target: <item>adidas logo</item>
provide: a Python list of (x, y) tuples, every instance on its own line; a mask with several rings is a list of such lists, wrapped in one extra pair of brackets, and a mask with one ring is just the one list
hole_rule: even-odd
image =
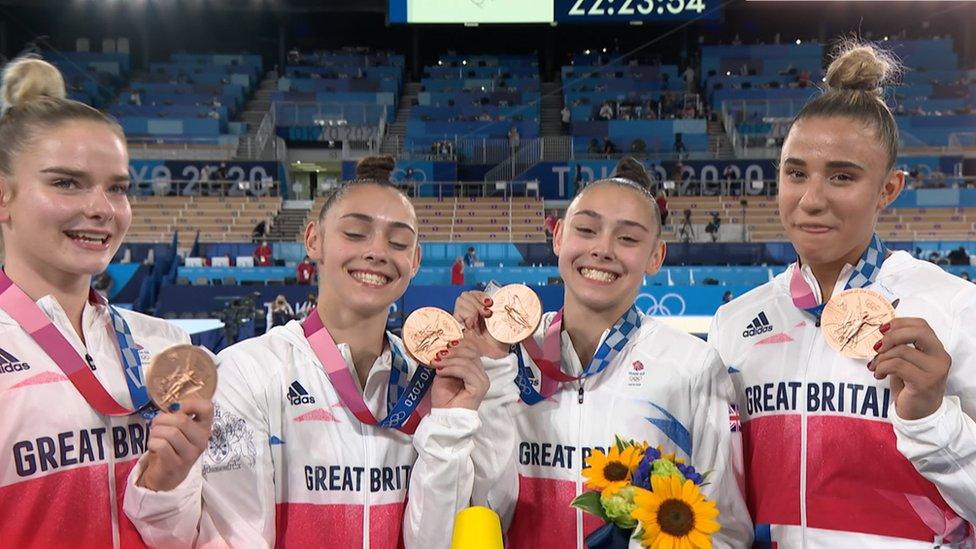
[(30, 366), (27, 362), (22, 362), (7, 351), (0, 349), (0, 374), (17, 372), (29, 370)]
[(741, 335), (746, 338), (773, 331), (773, 327), (766, 317), (765, 312), (760, 312), (758, 316), (750, 323)]
[(289, 387), (287, 397), (291, 405), (314, 404), (315, 402), (315, 398), (309, 394), (305, 388), (296, 380)]

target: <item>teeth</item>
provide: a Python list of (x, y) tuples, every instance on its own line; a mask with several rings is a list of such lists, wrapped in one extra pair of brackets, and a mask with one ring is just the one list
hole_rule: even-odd
[(68, 232), (69, 236), (76, 239), (88, 241), (93, 242), (105, 242), (108, 237), (102, 234), (86, 232)]
[(388, 283), (389, 279), (385, 276), (366, 272), (357, 271), (350, 274), (356, 279), (367, 284), (380, 286)]
[(618, 275), (605, 271), (587, 268), (583, 268), (579, 270), (583, 277), (589, 279), (604, 282), (614, 282), (618, 277)]

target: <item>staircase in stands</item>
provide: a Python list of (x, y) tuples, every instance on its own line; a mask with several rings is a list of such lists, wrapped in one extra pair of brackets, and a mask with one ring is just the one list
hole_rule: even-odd
[(308, 207), (303, 207), (299, 208), (282, 208), (272, 222), (272, 227), (267, 236), (269, 241), (293, 242), (301, 239), (304, 231), (306, 219), (309, 213)]
[(405, 84), (403, 96), (400, 99), (395, 119), (393, 123), (388, 125), (386, 134), (383, 139), (380, 151), (383, 154), (387, 154), (392, 155), (396, 158), (400, 158), (403, 154), (403, 145), (407, 128), (407, 123), (410, 117), (412, 106), (417, 103), (417, 98), (421, 88), (421, 84), (417, 82), (409, 82)]
[[(274, 71), (268, 71), (259, 85), (259, 87), (251, 98), (246, 104), (240, 116), (240, 120), (247, 123), (248, 133), (248, 137), (254, 137), (256, 134), (261, 123), (270, 110), (272, 102), (272, 96), (274, 92), (278, 90), (278, 74)], [(238, 151), (238, 156), (245, 154), (243, 140), (242, 144)]]

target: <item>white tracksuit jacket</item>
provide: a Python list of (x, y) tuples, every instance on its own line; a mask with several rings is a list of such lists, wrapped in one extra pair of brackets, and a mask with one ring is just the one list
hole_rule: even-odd
[[(472, 463), (472, 450), (491, 452), (494, 446), (477, 438), (493, 436), (493, 429), (510, 426), (482, 422), (477, 412), (461, 409), (435, 409), (423, 419), (412, 437), (397, 430), (362, 424), (343, 404), (303, 334), (301, 322), (293, 321), (262, 336), (236, 344), (219, 354), (219, 378), (213, 432), (208, 449), (182, 484), (170, 492), (154, 492), (134, 486), (143, 462), (131, 473), (124, 508), (150, 547), (229, 547), (240, 548), (280, 546), (385, 549), (402, 546), (430, 549), (449, 547), (454, 515), (485, 492), (493, 467)], [(366, 381), (363, 400), (378, 419), (386, 416), (386, 395), (392, 359), (388, 348), (377, 360)], [(482, 411), (517, 394), (497, 381), (480, 407)], [(337, 345), (349, 368), (353, 368), (347, 344)], [(482, 463), (493, 463), (500, 460), (487, 456)]]
[[(812, 316), (795, 307), (788, 288), (793, 266), (770, 282), (721, 307), (713, 321), (709, 338), (731, 370), (743, 419), (747, 503), (756, 526), (756, 537), (784, 548), (834, 548), (838, 547), (919, 548), (937, 546), (939, 540), (965, 521), (976, 522), (976, 361), (976, 286), (902, 252), (894, 252), (884, 263), (872, 288), (893, 301), (898, 298), (896, 316), (925, 318), (953, 358), (943, 406), (930, 417), (912, 421), (898, 419), (888, 379), (877, 381), (866, 367), (867, 360), (848, 359), (828, 346)], [(819, 288), (807, 266), (801, 271), (819, 299)], [(834, 292), (842, 291), (851, 269), (847, 265)]]
[[(584, 548), (583, 538), (600, 526), (600, 520), (569, 507), (571, 501), (584, 490), (581, 468), (594, 447), (606, 451), (616, 435), (650, 443), (682, 458), (700, 472), (713, 471), (702, 493), (718, 503), (722, 531), (713, 539), (718, 547), (747, 547), (752, 537), (752, 526), (743, 500), (741, 446), (737, 413), (732, 409), (733, 385), (719, 357), (705, 342), (643, 316), (640, 329), (604, 371), (579, 382), (563, 384), (550, 398), (531, 407), (520, 401), (510, 407), (517, 430), (507, 434), (517, 449), (517, 474), (511, 473), (488, 497), (511, 523), (507, 533), (511, 549)], [(562, 332), (562, 370), (576, 376), (583, 370), (567, 333)], [(535, 335), (539, 345), (555, 313), (546, 313)], [(529, 356), (522, 350), (537, 391), (541, 374)], [(512, 354), (496, 363), (506, 363), (510, 373), (517, 370), (517, 357)]]
[[(145, 547), (136, 531), (122, 511), (122, 496), (129, 471), (146, 448), (148, 432), (142, 416), (110, 417), (98, 414), (52, 360), (17, 323), (0, 310), (0, 546), (23, 548), (70, 547), (74, 548)], [(86, 343), (82, 344), (60, 304), (48, 295), (35, 302), (81, 356), (90, 355), (96, 377), (119, 405), (133, 407), (107, 306), (91, 303), (84, 307), (82, 324)], [(187, 333), (162, 320), (126, 310), (120, 310), (135, 340), (143, 367), (148, 365), (153, 355), (173, 345), (190, 343)]]

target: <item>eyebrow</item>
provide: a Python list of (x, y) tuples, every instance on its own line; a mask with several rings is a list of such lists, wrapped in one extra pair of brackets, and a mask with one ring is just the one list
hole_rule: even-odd
[[(650, 232), (648, 228), (644, 225), (636, 221), (625, 219), (617, 222), (618, 225), (622, 225), (635, 227), (643, 230), (647, 232)], [(580, 210), (575, 213), (581, 215), (585, 215), (592, 218), (599, 220), (603, 218), (600, 214), (592, 210)]]
[[(828, 161), (825, 166), (830, 169), (852, 169), (864, 171), (864, 168), (860, 165), (854, 162), (848, 161)], [(807, 163), (803, 160), (791, 157), (784, 160), (784, 165), (787, 164), (803, 167), (807, 166)]]
[[(340, 219), (350, 218), (367, 223), (372, 223), (376, 220), (369, 215), (353, 212), (343, 215)], [(416, 234), (416, 230), (410, 225), (406, 223), (397, 221), (394, 221), (389, 224), (395, 228), (406, 229)]]
[[(90, 177), (86, 172), (66, 167), (55, 166), (53, 167), (49, 167), (41, 170), (41, 173), (47, 173), (51, 174), (62, 175), (79, 179), (86, 179)], [(116, 174), (111, 176), (111, 180), (117, 182), (129, 182), (131, 178), (128, 174)]]

